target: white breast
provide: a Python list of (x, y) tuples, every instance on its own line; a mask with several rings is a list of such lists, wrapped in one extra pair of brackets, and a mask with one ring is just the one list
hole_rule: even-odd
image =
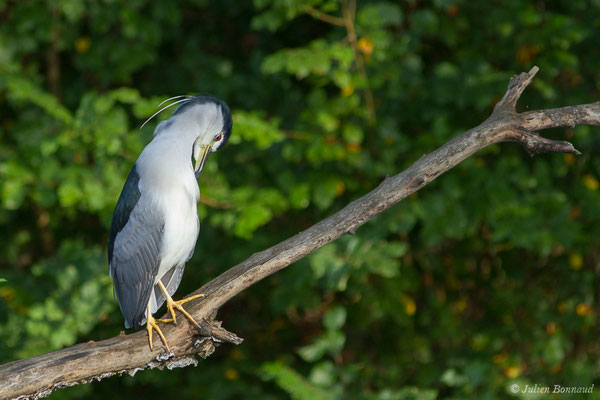
[(138, 160), (138, 172), (140, 176), (140, 188), (155, 207), (163, 212), (164, 220), (164, 228), (159, 253), (161, 261), (155, 283), (171, 268), (182, 264), (186, 261), (195, 246), (199, 231), (199, 221), (197, 211), (197, 204), (200, 194), (197, 182), (194, 175), (191, 159), (191, 147), (165, 138), (155, 137), (153, 141), (145, 148)]
[(196, 198), (192, 198), (186, 190), (171, 190), (163, 199), (166, 203), (177, 206), (172, 207), (166, 206), (164, 231), (161, 244), (160, 253), (161, 261), (155, 283), (171, 268), (185, 263), (195, 246), (199, 231), (199, 221), (197, 211)]

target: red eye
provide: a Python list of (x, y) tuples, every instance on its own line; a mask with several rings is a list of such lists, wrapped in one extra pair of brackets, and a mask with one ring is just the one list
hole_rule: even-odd
[(222, 134), (219, 134), (215, 139), (216, 142), (220, 141), (222, 138)]

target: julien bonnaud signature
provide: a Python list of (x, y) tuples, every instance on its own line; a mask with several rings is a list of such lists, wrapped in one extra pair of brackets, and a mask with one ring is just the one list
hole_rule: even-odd
[(540, 385), (536, 384), (532, 385), (527, 384), (523, 385), (513, 384), (510, 387), (510, 391), (513, 393), (518, 393), (553, 394), (588, 394), (593, 393), (594, 388), (594, 384), (587, 386), (566, 386), (557, 384), (553, 385)]

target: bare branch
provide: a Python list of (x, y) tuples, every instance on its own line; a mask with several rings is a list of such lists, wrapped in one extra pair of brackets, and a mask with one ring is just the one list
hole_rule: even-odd
[(567, 126), (572, 127), (582, 124), (593, 125), (600, 125), (600, 101), (594, 103), (575, 106), (570, 106), (548, 110), (536, 111), (532, 111), (519, 114), (520, 118), (520, 125), (530, 131), (537, 131), (545, 129)]
[(531, 153), (554, 152), (578, 153), (570, 143), (546, 139), (535, 133), (541, 129), (581, 124), (600, 125), (600, 102), (517, 114), (514, 110), (517, 100), (538, 70), (535, 66), (531, 71), (512, 78), (507, 92), (490, 117), (480, 125), (454, 138), (433, 152), (423, 156), (402, 173), (386, 179), (370, 193), (354, 201), (338, 212), (308, 229), (270, 248), (260, 252), (222, 274), (193, 293), (204, 293), (206, 297), (193, 302), (188, 310), (198, 321), (203, 321), (199, 330), (185, 322), (175, 326), (167, 325), (163, 328), (171, 346), (172, 354), (163, 354), (159, 348), (150, 352), (145, 331), (119, 336), (99, 342), (90, 342), (31, 358), (13, 362), (0, 366), (0, 398), (29, 397), (37, 398), (49, 395), (54, 389), (102, 379), (120, 373), (134, 374), (139, 370), (150, 368), (171, 368), (196, 365), (195, 355), (208, 356), (215, 350), (215, 346), (224, 341), (240, 344), (241, 339), (220, 327), (214, 320), (215, 313), (223, 304), (246, 288), (346, 234), (351, 234), (364, 223), (421, 188), (477, 151), (492, 144), (507, 141), (518, 141)]
[(534, 66), (528, 73), (524, 72), (518, 75), (513, 76), (510, 80), (508, 89), (501, 101), (497, 103), (494, 109), (494, 113), (502, 111), (507, 111), (515, 113), (516, 103), (525, 89), (531, 82), (539, 70), (538, 66)]
[(305, 9), (306, 13), (307, 13), (313, 17), (327, 23), (334, 25), (341, 26), (345, 26), (343, 19), (328, 14), (318, 10), (308, 5)]

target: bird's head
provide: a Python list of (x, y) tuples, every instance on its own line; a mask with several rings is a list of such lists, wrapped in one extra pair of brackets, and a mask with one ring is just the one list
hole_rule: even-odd
[(228, 141), (232, 130), (232, 119), (229, 107), (221, 100), (211, 95), (205, 94), (199, 94), (194, 96), (178, 96), (170, 99), (180, 99), (159, 111), (155, 115), (175, 104), (179, 105), (168, 120), (161, 123), (155, 130), (155, 135), (159, 135), (164, 128), (166, 132), (171, 125), (180, 128), (193, 143), (192, 153), (194, 160), (194, 171), (197, 178), (205, 163), (209, 153), (217, 151)]
[(190, 97), (179, 105), (170, 118), (184, 118), (190, 121), (197, 135), (193, 145), (194, 170), (196, 177), (198, 177), (210, 152), (215, 152), (220, 148), (228, 141), (231, 134), (232, 126), (232, 117), (228, 106), (222, 101), (211, 95), (205, 94), (200, 94)]

